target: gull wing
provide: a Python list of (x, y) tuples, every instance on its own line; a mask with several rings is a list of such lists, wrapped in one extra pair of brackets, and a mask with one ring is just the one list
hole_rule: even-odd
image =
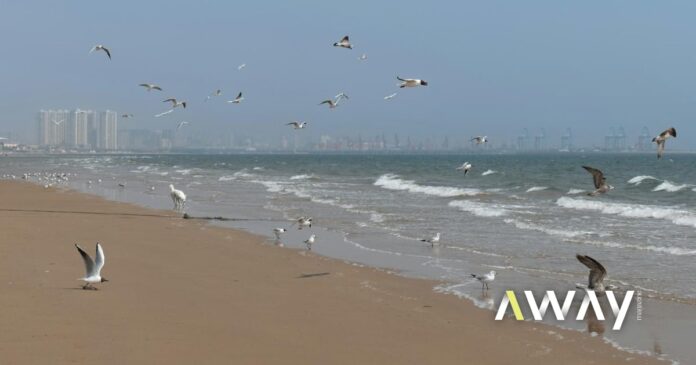
[(407, 80), (408, 82), (408, 79), (404, 79), (399, 77), (400, 76), (395, 77), (400, 81), (406, 82)]
[(349, 43), (349, 36), (347, 35), (345, 36), (341, 39), (340, 43)]
[(105, 256), (102, 247), (99, 243), (96, 243), (96, 255), (95, 268), (93, 268), (97, 271), (95, 273), (99, 275), (102, 268), (103, 268), (105, 261)]
[(658, 159), (662, 158), (664, 152), (665, 144), (665, 140), (663, 139), (656, 141), (657, 145), (657, 155)]
[(660, 135), (661, 138), (667, 138), (668, 136), (675, 137), (677, 136), (676, 129), (672, 127), (662, 132)]
[(317, 105), (327, 104), (332, 105), (333, 103), (333, 101), (331, 100), (325, 100), (323, 101), (319, 104)]
[(86, 271), (85, 277), (87, 277), (92, 276), (95, 272), (95, 264), (91, 257), (78, 245), (76, 243), (75, 246), (80, 254), (83, 260), (85, 267), (85, 273)]
[(154, 85), (150, 88), (160, 91), (162, 91), (162, 88), (156, 85)]
[(239, 93), (236, 98), (238, 100), (242, 98), (242, 92), (239, 92)]
[(596, 284), (601, 283), (604, 279), (607, 273), (605, 268), (597, 261), (591, 257), (586, 255), (582, 255), (576, 254), (576, 258), (584, 265), (590, 269), (588, 281), (588, 288), (592, 289), (595, 288)]
[(103, 47), (101, 48), (105, 53), (106, 51), (106, 53), (110, 60), (111, 58), (110, 52), (107, 48)]
[(583, 168), (589, 172), (593, 176), (593, 180), (595, 188), (600, 188), (605, 183), (605, 179), (603, 174), (600, 170), (587, 166), (582, 166)]

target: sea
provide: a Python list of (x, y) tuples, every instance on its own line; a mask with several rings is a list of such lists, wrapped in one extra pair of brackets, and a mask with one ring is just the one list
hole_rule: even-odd
[[(244, 154), (86, 155), (9, 156), (0, 158), (0, 173), (5, 178), (26, 178), (40, 184), (49, 184), (160, 209), (173, 209), (168, 184), (184, 191), (188, 197), (185, 211), (191, 216), (229, 218), (220, 224), (267, 236), (273, 245), (272, 228), (281, 227), (290, 229), (280, 240), (285, 247), (301, 249), (310, 233), (318, 235), (313, 251), (355, 264), (380, 268), (399, 275), (437, 280), (433, 290), (454, 295), (491, 311), (491, 321), (505, 290), (533, 290), (541, 296), (545, 290), (570, 291), (587, 282), (588, 271), (574, 256), (580, 254), (592, 256), (604, 265), (608, 272), (606, 283), (616, 286), (618, 293), (634, 289), (641, 297), (641, 309), (632, 308), (621, 331), (612, 331), (610, 323), (599, 328), (583, 321), (546, 321), (554, 325), (586, 332), (631, 353), (651, 354), (678, 363), (696, 363), (696, 349), (692, 346), (696, 328), (696, 154), (668, 154), (659, 161), (654, 154), (561, 153), (553, 154), (426, 154), (335, 155), (329, 154), (248, 155)], [(613, 190), (599, 197), (586, 196), (595, 188), (583, 165), (601, 169)], [(470, 276), (496, 270), (497, 276), (489, 291), (482, 291), (480, 283)], [(300, 216), (313, 216), (313, 227), (300, 230), (292, 223)], [(441, 244), (435, 248), (421, 240), (440, 232)], [(40, 177), (49, 174), (67, 174), (67, 181), (54, 182)], [(474, 165), (467, 175), (455, 168), (467, 161)]]

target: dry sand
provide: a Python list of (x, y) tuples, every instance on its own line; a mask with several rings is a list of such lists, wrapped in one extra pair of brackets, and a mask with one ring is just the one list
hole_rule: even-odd
[[(493, 320), (494, 314), (455, 297), (432, 292), (434, 282), (399, 277), (375, 269), (360, 267), (312, 254), (265, 244), (263, 238), (241, 232), (177, 218), (176, 214), (112, 202), (75, 192), (47, 189), (26, 183), (1, 182), (0, 195), (0, 364), (421, 364), (619, 364), (632, 357), (630, 364), (661, 363), (654, 359), (627, 354), (585, 334), (524, 322)], [(102, 274), (111, 281), (101, 284), (99, 292), (81, 290), (83, 263), (72, 244), (79, 243), (92, 255), (97, 241), (103, 244), (107, 260)], [(548, 329), (563, 335), (550, 335)]]

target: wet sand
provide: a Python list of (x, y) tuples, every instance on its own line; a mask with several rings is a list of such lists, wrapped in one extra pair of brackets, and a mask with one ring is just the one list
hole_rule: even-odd
[[(665, 364), (655, 359), (624, 353), (588, 335), (527, 322), (493, 321), (494, 313), (452, 296), (434, 293), (432, 281), (409, 279), (305, 252), (270, 245), (264, 238), (240, 231), (211, 226), (204, 222), (184, 220), (172, 212), (152, 210), (74, 192), (49, 189), (26, 183), (0, 182), (0, 329), (0, 364), (157, 364), (320, 364), (558, 364)], [(103, 245), (107, 262), (102, 274), (111, 281), (99, 285), (99, 291), (84, 291), (76, 279), (84, 275), (82, 262), (73, 244), (78, 243), (92, 255), (97, 241)]]

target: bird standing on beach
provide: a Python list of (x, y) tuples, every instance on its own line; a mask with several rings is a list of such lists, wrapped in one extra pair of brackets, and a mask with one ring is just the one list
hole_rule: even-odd
[(174, 204), (174, 209), (178, 211), (178, 210), (182, 210), (185, 204), (186, 200), (186, 196), (184, 192), (180, 190), (175, 189), (175, 188), (172, 183), (169, 185), (170, 191), (170, 195)]
[(587, 166), (581, 166), (586, 170), (593, 176), (593, 182), (596, 190), (586, 195), (591, 196), (596, 196), (605, 193), (614, 188), (606, 183), (606, 179), (603, 174), (600, 170)]
[(677, 138), (677, 133), (675, 128), (671, 127), (661, 133), (656, 137), (652, 139), (652, 143), (653, 142), (657, 144), (657, 158), (660, 159), (664, 153), (665, 143), (668, 138), (673, 137)]
[(487, 291), (489, 288), (488, 283), (489, 283), (495, 280), (496, 271), (490, 271), (489, 273), (481, 275), (473, 274), (470, 275), (477, 280), (482, 283), (482, 290), (486, 289)]
[(397, 85), (401, 88), (409, 87), (426, 86), (429, 84), (426, 80), (418, 79), (404, 79), (397, 76), (397, 79), (403, 82)]
[(281, 234), (287, 232), (287, 229), (285, 228), (275, 228), (274, 227), (273, 232), (276, 238), (276, 241), (279, 241), (280, 239)]
[(433, 247), (437, 245), (439, 245), (440, 239), (440, 234), (438, 231), (433, 237), (425, 239), (421, 239), (422, 242), (426, 242), (431, 244), (431, 247)]
[(599, 294), (603, 294), (607, 289), (611, 289), (610, 285), (605, 286), (603, 282), (606, 276), (607, 272), (603, 265), (593, 258), (589, 256), (585, 255), (576, 254), (576, 258), (585, 266), (590, 269), (590, 273), (589, 273), (587, 289), (593, 290)]
[(109, 59), (111, 59), (111, 55), (109, 50), (107, 48), (100, 44), (99, 44), (97, 45), (96, 45), (91, 49), (89, 53), (91, 53), (95, 51), (99, 51), (100, 50), (105, 52)]
[(288, 123), (285, 125), (289, 125), (293, 126), (294, 129), (302, 129), (306, 127), (308, 123), (307, 122), (303, 122), (295, 121), (293, 122)]
[(162, 91), (162, 88), (155, 84), (149, 83), (142, 83), (144, 84), (139, 84), (139, 86), (144, 87), (145, 87), (148, 92), (152, 90), (155, 90)]
[(472, 167), (472, 165), (468, 162), (466, 162), (461, 165), (462, 166), (457, 167), (457, 170), (461, 170), (464, 171), (464, 174), (465, 176)]
[(315, 242), (316, 238), (316, 234), (312, 234), (308, 239), (303, 242), (306, 244), (307, 250), (311, 251), (312, 250), (312, 246)]
[(353, 47), (349, 40), (349, 36), (347, 35), (346, 35), (338, 42), (336, 42), (332, 45), (335, 47), (339, 47), (343, 48), (352, 49)]
[(95, 262), (77, 243), (75, 246), (80, 254), (85, 266), (85, 277), (78, 279), (87, 282), (82, 288), (85, 290), (89, 289), (94, 290), (99, 290), (95, 287), (91, 286), (91, 284), (99, 283), (108, 281), (106, 278), (102, 277), (100, 273), (105, 263), (105, 258), (103, 250), (100, 244), (96, 243), (96, 251)]

